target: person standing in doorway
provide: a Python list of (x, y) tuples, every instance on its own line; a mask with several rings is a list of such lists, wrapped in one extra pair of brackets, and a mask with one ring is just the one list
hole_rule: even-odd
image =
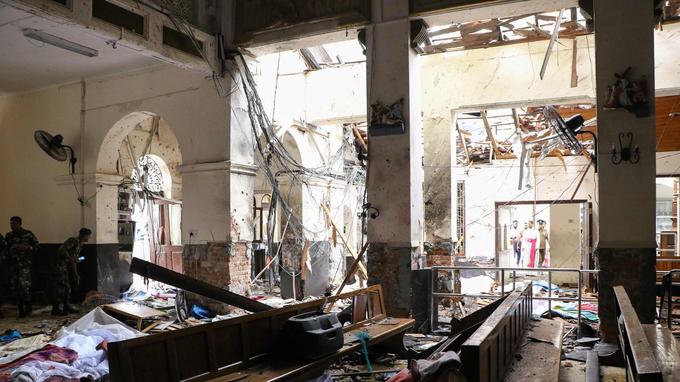
[(32, 310), (31, 299), (32, 265), (32, 259), (38, 248), (39, 243), (36, 237), (31, 231), (27, 230), (22, 227), (22, 219), (18, 216), (12, 216), (10, 220), (11, 231), (6, 234), (5, 238), (7, 249), (7, 266), (10, 277), (11, 290), (17, 302), (19, 313), (19, 317), (23, 318), (31, 314)]
[(520, 232), (518, 228), (518, 220), (513, 220), (510, 231), (510, 237), (511, 243), (513, 250), (513, 255), (515, 259), (516, 266), (520, 266), (521, 256), (521, 236)]
[(520, 260), (519, 265), (522, 267), (526, 266), (525, 262), (528, 257), (528, 250), (530, 249), (530, 245), (528, 241), (527, 242), (527, 237), (526, 233), (528, 229), (528, 224), (529, 223), (525, 222), (523, 228), (520, 232), (519, 240), (520, 242)]
[(546, 223), (543, 219), (538, 221), (539, 226), (538, 233), (538, 245), (539, 257), (538, 268), (542, 268), (544, 265), (545, 258), (548, 241), (548, 233), (546, 227)]
[[(86, 228), (81, 228), (78, 237), (72, 237), (66, 240), (60, 247), (52, 265), (52, 276), (53, 280), (52, 297), (52, 315), (61, 316), (71, 313), (76, 313), (79, 311), (69, 305), (70, 299), (71, 291), (79, 288), (79, 277), (77, 271), (77, 263), (79, 258), (83, 243), (88, 242), (92, 231)], [(63, 309), (59, 307), (63, 303)]]
[(530, 220), (527, 224), (527, 229), (524, 233), (528, 247), (528, 255), (529, 261), (527, 266), (530, 268), (535, 268), (535, 261), (537, 238), (537, 233), (534, 227), (534, 222)]

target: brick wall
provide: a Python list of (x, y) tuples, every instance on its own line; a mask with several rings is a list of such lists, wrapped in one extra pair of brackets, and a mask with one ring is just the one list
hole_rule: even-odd
[(454, 257), (452, 253), (452, 248), (450, 243), (445, 242), (436, 244), (432, 243), (425, 243), (425, 258), (427, 267), (438, 266), (452, 266), (454, 263)]
[[(245, 242), (228, 242), (224, 241), (195, 245), (185, 245), (183, 253), (184, 271), (186, 275), (208, 283), (215, 286), (226, 289), (232, 292), (247, 296), (251, 291), (250, 287), (251, 257), (250, 250)], [(206, 306), (215, 313), (222, 314), (230, 313), (234, 308), (223, 303), (201, 296), (187, 293), (189, 304), (196, 303)]]

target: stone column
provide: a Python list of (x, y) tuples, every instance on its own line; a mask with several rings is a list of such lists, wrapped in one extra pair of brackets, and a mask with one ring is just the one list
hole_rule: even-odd
[[(599, 264), (599, 311), (601, 322), (601, 334), (607, 342), (617, 342), (617, 327), (615, 317), (615, 298), (612, 287), (618, 285), (624, 285), (642, 323), (652, 323), (654, 318), (655, 288), (655, 139), (653, 4), (644, 1), (596, 0), (595, 5), (596, 68), (598, 131), (599, 143), (598, 172), (599, 188), (598, 193), (599, 215), (599, 235), (596, 252), (596, 258)], [(639, 117), (624, 109), (607, 110), (605, 106), (609, 85), (616, 83), (615, 73), (623, 73), (630, 66), (630, 79), (646, 78), (648, 91), (646, 95), (649, 100), (649, 116)], [(621, 133), (625, 134), (632, 133), (632, 147), (639, 147), (639, 162), (635, 163), (624, 161), (617, 165), (612, 162), (612, 149), (621, 150), (619, 137)], [(625, 135), (621, 140), (627, 146), (628, 139)]]
[[(425, 239), (424, 248), (426, 256), (426, 266), (439, 265), (453, 265), (454, 246), (457, 240), (456, 233), (457, 193), (456, 180), (454, 174), (454, 168), (456, 164), (456, 138), (455, 113), (450, 110), (440, 110), (443, 114), (423, 105), (424, 157), (424, 211)], [(428, 97), (427, 93), (423, 91), (423, 98)]]
[[(250, 294), (250, 286), (253, 231), (253, 206), (254, 184), (257, 167), (254, 163), (254, 140), (247, 111), (247, 105), (243, 91), (232, 93), (225, 103), (225, 116), (229, 116), (226, 120), (225, 137), (197, 135), (195, 139), (221, 139), (228, 143), (225, 151), (213, 153), (221, 160), (213, 162), (182, 165), (183, 185), (182, 234), (184, 243), (183, 256), (185, 274), (240, 294), (246, 295)], [(192, 296), (218, 313), (226, 313), (229, 308), (223, 304), (218, 304), (211, 300)], [(227, 77), (223, 82), (231, 84)], [(234, 88), (241, 88), (234, 84)]]
[(381, 284), (388, 314), (394, 316), (408, 316), (411, 305), (411, 279), (412, 259), (419, 255), (422, 238), (423, 206), (422, 186), (423, 180), (422, 162), (423, 158), (422, 131), (419, 100), (420, 96), (417, 56), (410, 46), (410, 26), (408, 18), (408, 0), (384, 1), (384, 5), (372, 13), (378, 18), (373, 25), (367, 28), (367, 72), (368, 112), (370, 117), (370, 105), (380, 102), (388, 106), (402, 99), (402, 112), (406, 130), (402, 134), (386, 135), (376, 135), (374, 129), (369, 126), (368, 202), (380, 212), (376, 219), (368, 219), (368, 240), (370, 244), (367, 255), (369, 284)]

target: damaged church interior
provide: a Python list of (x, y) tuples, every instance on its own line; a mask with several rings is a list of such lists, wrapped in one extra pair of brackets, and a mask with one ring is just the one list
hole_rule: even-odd
[(0, 253), (0, 382), (142, 381), (451, 381), (464, 382), (527, 381), (680, 381), (680, 86), (680, 0), (0, 0)]

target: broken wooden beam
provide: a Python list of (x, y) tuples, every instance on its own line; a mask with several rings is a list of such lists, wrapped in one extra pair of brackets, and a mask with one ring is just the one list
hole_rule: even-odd
[[(351, 246), (350, 246), (348, 241), (344, 234), (336, 224), (331, 215), (330, 211), (327, 206), (322, 204), (322, 208), (327, 217), (331, 224), (336, 230), (338, 235), (348, 251), (352, 255), (354, 259), (359, 258), (357, 254)], [(359, 263), (359, 269), (363, 278), (367, 280), (367, 271), (365, 267), (362, 263)]]
[(578, 83), (577, 64), (577, 39), (575, 38), (573, 39), (572, 50), (572, 60), (571, 67), (572, 65), (571, 78), (571, 87), (573, 88), (577, 87)]
[(260, 312), (274, 309), (266, 304), (252, 300), (246, 297), (226, 290), (176, 272), (149, 262), (137, 258), (133, 258), (130, 267), (130, 272), (188, 291), (252, 312)]
[(484, 127), (486, 131), (488, 140), (489, 140), (493, 149), (494, 155), (497, 156), (500, 154), (497, 143), (493, 134), (487, 117), (487, 113), (486, 110), (484, 110), (480, 112), (483, 121)]
[[(363, 256), (368, 246), (368, 241), (363, 246), (357, 257), (354, 261), (350, 269), (336, 293), (336, 297), (341, 294), (345, 286), (353, 276), (356, 272)], [(330, 312), (333, 307), (336, 300), (328, 305), (324, 310), (325, 313)]]

